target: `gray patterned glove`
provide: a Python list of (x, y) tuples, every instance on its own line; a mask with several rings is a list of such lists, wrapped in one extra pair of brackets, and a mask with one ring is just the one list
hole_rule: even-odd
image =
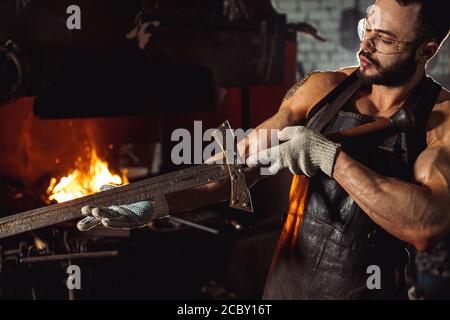
[[(166, 199), (163, 195), (158, 197), (155, 197), (148, 201), (144, 201), (125, 205), (104, 207), (86, 206), (81, 209), (82, 214), (86, 216), (86, 217), (77, 223), (77, 228), (81, 231), (87, 231), (101, 223), (103, 226), (111, 228), (138, 228), (146, 225), (154, 219), (161, 218), (169, 215), (169, 207)], [(101, 187), (101, 191), (109, 190), (116, 187), (109, 185), (105, 185)]]
[(268, 169), (270, 173), (275, 174), (282, 169), (288, 167), (293, 174), (304, 174), (309, 177), (316, 175), (321, 170), (330, 177), (332, 177), (335, 162), (340, 145), (330, 141), (323, 136), (303, 126), (285, 127), (278, 134), (278, 139), (285, 142), (276, 146), (262, 151), (249, 157), (246, 162), (249, 168), (259, 164), (271, 164)]

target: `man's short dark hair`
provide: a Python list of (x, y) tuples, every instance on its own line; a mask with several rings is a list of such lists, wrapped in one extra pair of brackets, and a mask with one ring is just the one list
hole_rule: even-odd
[(402, 6), (407, 6), (416, 4), (420, 5), (419, 21), (420, 25), (419, 35), (419, 39), (423, 41), (428, 40), (433, 40), (440, 44), (445, 40), (449, 33), (450, 25), (448, 17), (447, 2), (446, 0), (395, 0)]

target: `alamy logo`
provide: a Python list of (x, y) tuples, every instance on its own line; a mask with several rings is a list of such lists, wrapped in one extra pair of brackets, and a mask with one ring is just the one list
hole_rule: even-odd
[(367, 288), (370, 290), (380, 290), (381, 288), (381, 271), (379, 266), (375, 265), (372, 265), (367, 268), (367, 274), (370, 274), (366, 282)]
[[(223, 134), (220, 130), (214, 129), (208, 129), (203, 132), (202, 121), (194, 121), (194, 125), (193, 136), (189, 130), (181, 128), (176, 129), (172, 132), (171, 139), (172, 142), (179, 142), (171, 149), (171, 159), (173, 164), (178, 165), (185, 164), (189, 165), (193, 164), (212, 163), (221, 164), (225, 163), (230, 164), (245, 164), (245, 152), (244, 147), (247, 143), (247, 151), (251, 154), (256, 154), (260, 151), (265, 150), (271, 146), (276, 146), (279, 144), (278, 133), (279, 129), (258, 129), (257, 131), (252, 129), (245, 130), (241, 129), (227, 129)], [(238, 159), (221, 158), (222, 151), (221, 147), (223, 147), (229, 155), (239, 154)], [(274, 174), (265, 167), (261, 167), (261, 175), (270, 175)], [(270, 159), (264, 159), (260, 158), (258, 162), (262, 165), (270, 164)], [(202, 147), (204, 142), (209, 143), (205, 148)]]
[(67, 7), (66, 13), (71, 15), (67, 18), (66, 23), (66, 25), (68, 30), (80, 30), (81, 28), (81, 10), (79, 6), (75, 5), (71, 5)]
[(73, 290), (75, 289), (80, 290), (81, 288), (81, 270), (79, 266), (77, 265), (71, 265), (67, 267), (66, 273), (69, 274), (66, 283), (68, 289)]

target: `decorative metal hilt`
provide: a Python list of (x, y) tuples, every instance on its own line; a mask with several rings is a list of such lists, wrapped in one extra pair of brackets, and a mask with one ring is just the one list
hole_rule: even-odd
[(225, 121), (214, 131), (212, 135), (217, 143), (218, 143), (225, 157), (225, 163), (229, 171), (231, 188), (230, 203), (230, 207), (250, 212), (253, 212), (253, 209), (250, 191), (247, 186), (244, 171), (244, 164), (237, 151), (237, 142), (234, 134), (228, 121)]

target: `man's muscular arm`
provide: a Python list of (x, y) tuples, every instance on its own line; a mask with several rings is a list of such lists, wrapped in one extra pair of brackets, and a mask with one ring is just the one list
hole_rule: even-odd
[[(129, 205), (102, 207), (85, 206), (81, 211), (87, 217), (78, 223), (78, 228), (83, 231), (90, 229), (100, 222), (108, 227), (136, 227), (143, 226), (156, 217), (207, 205), (221, 200), (226, 188), (230, 188), (223, 183), (214, 182), (206, 185), (190, 189), (177, 194), (173, 194)], [(259, 126), (252, 134), (249, 139), (245, 139), (239, 144), (241, 156), (247, 150), (249, 142), (259, 144), (261, 140), (270, 140), (270, 130), (266, 131), (267, 135), (257, 134), (260, 129), (282, 129), (290, 125), (302, 122), (306, 117), (308, 108), (318, 97), (322, 98), (332, 87), (335, 78), (345, 76), (345, 72), (333, 73), (328, 72), (310, 76), (292, 87), (286, 95), (277, 113)], [(219, 196), (202, 197), (203, 193), (209, 191), (214, 192)], [(206, 162), (212, 162), (217, 157), (213, 157)]]
[(303, 79), (292, 86), (288, 91), (282, 101), (277, 113), (263, 122), (256, 128), (249, 135), (245, 140), (241, 141), (238, 145), (239, 152), (243, 158), (247, 158), (250, 153), (270, 147), (271, 141), (271, 131), (276, 129), (280, 130), (287, 126), (304, 121), (306, 117), (308, 102), (307, 96), (308, 87), (311, 87), (311, 82), (314, 82), (315, 78), (314, 73), (311, 80), (311, 75), (308, 75)]
[(435, 106), (433, 114), (445, 115), (444, 120), (437, 124), (436, 118), (432, 115), (429, 121), (430, 129), (427, 136), (427, 147), (416, 160), (414, 173), (417, 184), (413, 184), (397, 179), (381, 176), (354, 160), (343, 152), (338, 155), (335, 166), (333, 175), (336, 180), (352, 197), (355, 201), (373, 221), (395, 236), (415, 246), (417, 250), (422, 251), (427, 250), (447, 235), (450, 230), (450, 101), (448, 100)]
[[(338, 71), (314, 72), (308, 75), (302, 80), (292, 86), (286, 94), (277, 113), (262, 123), (252, 131), (245, 141), (241, 141), (238, 145), (239, 152), (243, 158), (247, 158), (251, 152), (260, 151), (270, 147), (270, 129), (276, 129), (281, 130), (289, 126), (299, 125), (304, 123), (311, 108), (324, 97), (354, 70), (354, 68), (346, 68)], [(265, 134), (261, 134), (261, 129), (266, 129)]]

